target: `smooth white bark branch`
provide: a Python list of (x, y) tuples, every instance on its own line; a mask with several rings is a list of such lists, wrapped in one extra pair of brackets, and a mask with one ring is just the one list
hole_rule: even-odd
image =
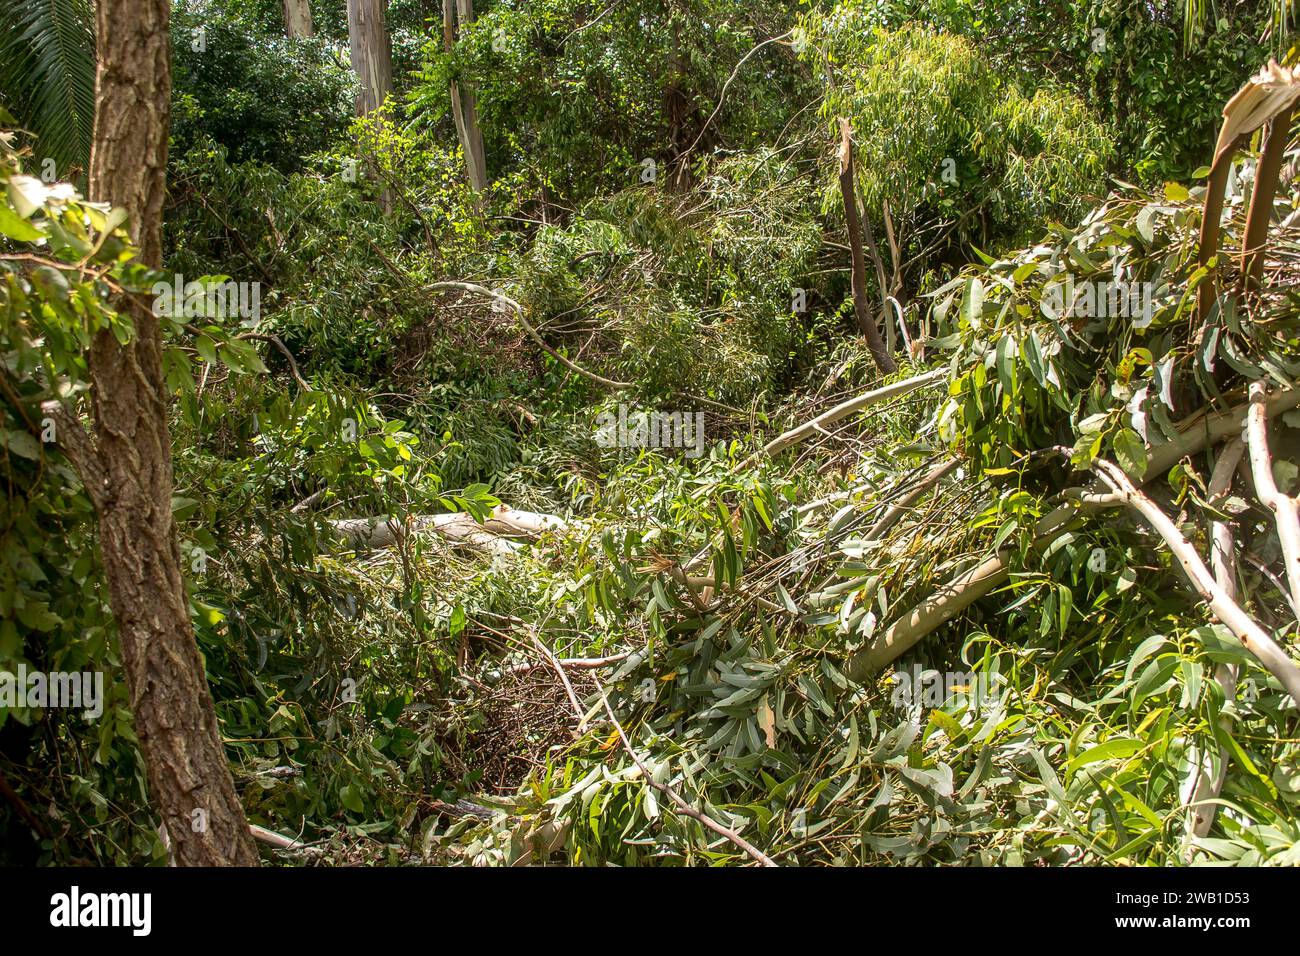
[(1098, 474), (1140, 514), (1164, 540), (1196, 589), (1207, 602), (1214, 616), (1227, 627), (1281, 684), (1294, 701), (1300, 704), (1300, 671), (1282, 648), (1250, 618), (1215, 579), (1196, 552), (1167, 515), (1144, 494), (1136, 488), (1119, 467), (1107, 461), (1099, 460), (1095, 463)]
[(946, 378), (948, 371), (946, 367), (906, 379), (872, 390), (838, 405), (813, 419), (784, 433), (771, 441), (763, 449), (764, 454), (771, 456), (788, 447), (804, 440), (829, 424), (836, 422), (870, 406), (900, 396), (923, 386), (935, 383)]
[[(1212, 826), (1217, 810), (1216, 801), (1226, 777), (1228, 753), (1220, 747), (1217, 771), (1208, 752), (1201, 759), (1193, 759), (1192, 781), (1189, 790), (1187, 832), (1189, 840), (1207, 836)], [(1233, 600), (1237, 598), (1235, 550), (1231, 523), (1214, 518), (1210, 523), (1211, 566), (1216, 581)], [(1231, 491), (1232, 478), (1244, 456), (1245, 446), (1241, 439), (1234, 439), (1225, 446), (1215, 465), (1208, 488), (1208, 504), (1221, 511)], [(1225, 702), (1234, 701), (1239, 674), (1236, 664), (1222, 663), (1216, 668), (1215, 679), (1223, 691)], [(1230, 730), (1231, 720), (1222, 714), (1218, 722), (1225, 732)], [(1193, 852), (1189, 846), (1189, 859)]]
[(1297, 511), (1296, 501), (1277, 488), (1272, 471), (1272, 460), (1268, 445), (1266, 424), (1267, 412), (1267, 399), (1263, 383), (1256, 383), (1250, 385), (1250, 404), (1246, 430), (1249, 447), (1252, 475), (1258, 500), (1272, 511), (1281, 547), (1292, 607), (1300, 607), (1300, 516)]
[[(849, 676), (860, 681), (873, 670), (886, 666), (930, 633), (1007, 580), (1010, 551), (1005, 549), (976, 567), (963, 572), (944, 584), (888, 628), (883, 636), (849, 660)], [(1162, 474), (1183, 458), (1229, 437), (1239, 436), (1245, 424), (1249, 406), (1243, 405), (1221, 412), (1198, 416), (1182, 425), (1180, 438), (1149, 450), (1145, 475), (1152, 477)], [(1079, 512), (1080, 505), (1088, 512), (1121, 502), (1095, 494), (1105, 490), (1104, 483), (1098, 482), (1086, 489), (1068, 489), (1065, 494), (1074, 501), (1063, 505), (1041, 519), (1036, 528), (1035, 548), (1045, 547), (1067, 530)], [(1273, 417), (1300, 405), (1300, 388), (1290, 387), (1269, 395), (1263, 404), (1266, 417)]]

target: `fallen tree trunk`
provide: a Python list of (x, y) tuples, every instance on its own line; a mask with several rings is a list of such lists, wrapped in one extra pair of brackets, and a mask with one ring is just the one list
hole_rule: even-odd
[[(860, 681), (873, 672), (891, 663), (926, 636), (1006, 581), (1011, 550), (1007, 547), (975, 567), (956, 576), (889, 626), (882, 636), (850, 659), (848, 669), (850, 678)], [(1239, 435), (1245, 425), (1250, 405), (1241, 405), (1226, 411), (1200, 416), (1185, 425), (1180, 439), (1150, 449), (1145, 474), (1152, 477), (1164, 473), (1180, 460), (1228, 437)], [(1103, 500), (1104, 484), (1099, 480), (1087, 489), (1074, 489), (1075, 497), (1083, 500), (1082, 506), (1072, 502), (1061, 505), (1038, 522), (1033, 548), (1040, 551), (1069, 530), (1082, 515), (1120, 502)], [(1278, 391), (1261, 401), (1262, 415), (1273, 417), (1300, 405), (1300, 388), (1292, 387)]]
[(563, 529), (566, 525), (563, 519), (551, 515), (513, 509), (500, 504), (482, 524), (466, 513), (409, 516), (404, 520), (386, 516), (365, 517), (333, 520), (329, 523), (349, 546), (357, 550), (373, 550), (391, 547), (409, 533), (432, 532), (444, 538), (493, 554), (508, 555), (519, 549), (519, 543), (510, 539), (515, 537), (534, 538), (546, 531)]

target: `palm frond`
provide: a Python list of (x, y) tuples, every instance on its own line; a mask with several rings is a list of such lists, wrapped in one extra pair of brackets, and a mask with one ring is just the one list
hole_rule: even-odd
[(87, 168), (93, 128), (95, 51), (91, 0), (0, 0), (0, 20), (8, 24), (0, 38), (0, 100), (29, 131), (36, 135), (36, 156), (55, 160), (57, 177), (65, 178), (73, 167)]

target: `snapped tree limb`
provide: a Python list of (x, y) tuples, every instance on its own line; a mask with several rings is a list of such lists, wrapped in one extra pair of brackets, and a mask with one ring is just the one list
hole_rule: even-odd
[(881, 336), (880, 330), (867, 302), (866, 273), (860, 217), (857, 198), (851, 128), (847, 119), (839, 118), (841, 143), (839, 154), (839, 182), (846, 221), (851, 258), (851, 290), (855, 317), (878, 369), (883, 374), (892, 374), (897, 369)]
[(509, 555), (521, 547), (512, 537), (534, 538), (545, 531), (563, 529), (566, 525), (563, 519), (551, 515), (513, 509), (500, 504), (482, 524), (466, 513), (455, 513), (410, 516), (403, 521), (389, 516), (380, 516), (331, 520), (330, 524), (349, 546), (356, 549), (379, 549), (392, 546), (405, 535), (414, 532), (430, 531), (450, 540), (496, 555)]
[[(850, 659), (848, 675), (859, 682), (872, 672), (889, 664), (926, 636), (1002, 584), (1007, 578), (1010, 550), (1005, 548), (980, 564), (955, 576), (889, 626), (883, 635)], [(1149, 449), (1145, 474), (1151, 476), (1162, 474), (1183, 458), (1229, 437), (1239, 435), (1244, 426), (1249, 406), (1242, 405), (1220, 412), (1196, 416), (1182, 425), (1180, 438)], [(1119, 504), (1117, 500), (1098, 497), (1097, 493), (1106, 491), (1104, 482), (1097, 481), (1087, 489), (1076, 489), (1071, 501), (1062, 505), (1041, 519), (1036, 527), (1034, 549), (1044, 548), (1070, 529), (1081, 512)], [(1291, 387), (1275, 391), (1263, 401), (1264, 416), (1273, 417), (1300, 405), (1300, 388)]]
[(1300, 671), (1282, 648), (1255, 622), (1250, 618), (1208, 570), (1199, 556), (1169, 517), (1148, 497), (1138, 490), (1118, 466), (1103, 459), (1095, 463), (1098, 473), (1106, 483), (1143, 517), (1163, 539), (1183, 568), (1194, 587), (1206, 601), (1215, 617), (1224, 624), (1279, 682), (1295, 701), (1300, 702)]
[(1268, 445), (1266, 422), (1266, 406), (1267, 398), (1263, 382), (1250, 385), (1250, 405), (1246, 428), (1250, 454), (1251, 471), (1258, 500), (1273, 512), (1282, 552), (1291, 605), (1300, 608), (1300, 518), (1295, 500), (1278, 489), (1272, 471), (1272, 459)]

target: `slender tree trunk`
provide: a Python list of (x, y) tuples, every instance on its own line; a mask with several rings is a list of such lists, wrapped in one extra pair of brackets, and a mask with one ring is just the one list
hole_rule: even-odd
[(839, 120), (841, 135), (839, 183), (845, 212), (851, 256), (851, 286), (855, 316), (879, 371), (884, 374), (895, 373), (896, 367), (884, 343), (867, 301), (866, 274), (862, 235), (857, 201), (851, 131), (848, 121), (843, 118)]
[[(466, 133), (461, 95), (458, 83), (453, 77), (449, 83), (451, 107), (458, 140), (462, 148), (471, 185), (474, 189), (474, 169), (470, 158), (471, 152)], [(444, 51), (449, 55), (454, 51), (456, 35), (455, 0), (442, 0)]]
[(882, 308), (881, 319), (885, 327), (885, 343), (887, 353), (892, 356), (896, 351), (896, 338), (895, 319), (889, 299), (888, 285), (882, 260), (875, 237), (870, 215), (864, 214), (861, 218), (861, 227), (866, 243), (866, 248), (870, 255), (874, 266), (880, 300)]
[[(385, 19), (385, 0), (347, 0), (347, 8), (350, 60), (359, 84), (356, 106), (357, 116), (363, 116), (382, 109), (394, 90), (393, 85), (390, 42)], [(396, 198), (394, 190), (390, 185), (380, 185), (379, 204), (385, 215), (393, 213)], [(373, 179), (382, 179), (379, 168), (372, 157), (366, 160), (366, 166)]]
[(351, 62), (360, 86), (357, 102), (357, 115), (361, 116), (380, 108), (387, 97), (393, 93), (393, 84), (390, 43), (385, 20), (385, 0), (347, 0), (348, 27)]
[[(450, 86), (452, 109), (458, 137), (465, 157), (468, 178), (472, 189), (478, 193), (488, 188), (485, 154), (477, 110), (476, 97), (472, 86), (466, 84), (462, 87), (453, 79)], [(472, 23), (474, 18), (472, 0), (443, 0), (443, 26), (444, 48), (447, 53), (451, 53), (455, 45), (457, 29), (457, 15), (462, 26)]]
[(309, 38), (315, 35), (310, 4), (310, 0), (283, 0), (283, 11), (285, 24), (286, 36), (290, 38)]
[[(191, 624), (171, 506), (172, 472), (167, 404), (161, 371), (161, 332), (158, 318), (137, 298), (118, 303), (134, 319), (135, 337), (124, 347), (106, 330), (95, 335), (89, 356), (96, 443), (82, 445), (83, 476), (98, 511), (101, 555), (117, 625), (136, 730), (145, 761), (150, 794), (161, 813), (178, 865), (254, 865), (259, 861), (232, 780)], [(89, 175), (89, 197), (125, 208), (142, 263), (160, 268), (171, 79), (168, 0), (100, 0), (97, 7), (96, 115)]]

